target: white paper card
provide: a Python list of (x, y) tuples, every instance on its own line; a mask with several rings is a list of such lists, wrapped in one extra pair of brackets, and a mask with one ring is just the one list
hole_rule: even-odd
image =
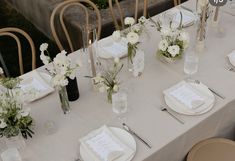
[(141, 50), (137, 50), (135, 57), (133, 59), (133, 74), (136, 78), (138, 76), (143, 72), (145, 64), (144, 61), (145, 60), (144, 57), (145, 56), (143, 51)]

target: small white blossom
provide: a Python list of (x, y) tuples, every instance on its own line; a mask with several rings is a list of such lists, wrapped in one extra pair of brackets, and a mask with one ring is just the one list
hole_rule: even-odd
[(120, 58), (118, 57), (117, 56), (114, 60), (114, 61), (117, 65), (120, 61)]
[(68, 67), (70, 65), (71, 61), (71, 59), (66, 56), (67, 52), (64, 50), (62, 51), (60, 52), (62, 53), (58, 53), (54, 59), (53, 61), (56, 66), (63, 67), (61, 66)]
[(146, 18), (143, 16), (141, 16), (138, 20), (139, 23), (144, 24), (146, 22)]
[(68, 81), (64, 75), (62, 75), (56, 74), (58, 75), (54, 75), (56, 76), (52, 78), (52, 82), (54, 86), (64, 86), (68, 85)]
[(112, 39), (116, 42), (120, 41), (121, 39), (121, 34), (120, 30), (116, 30), (118, 31), (114, 31), (112, 35)]
[(43, 52), (47, 50), (48, 46), (48, 44), (46, 43), (44, 43), (40, 45), (40, 51)]
[(138, 43), (139, 41), (139, 35), (137, 33), (133, 32), (129, 32), (127, 35), (127, 39), (129, 43), (134, 44)]
[(43, 51), (42, 53), (41, 51), (40, 59), (42, 60), (43, 64), (47, 65), (48, 64), (50, 63), (50, 57), (46, 56)]
[(165, 51), (166, 51), (169, 45), (167, 41), (168, 40), (161, 40), (158, 47), (159, 47), (160, 50)]
[(113, 87), (114, 92), (118, 92), (119, 88), (118, 85), (115, 84)]
[(0, 66), (0, 75), (4, 74), (3, 70)]
[(6, 127), (7, 125), (4, 120), (0, 119), (0, 128), (2, 129)]
[(172, 57), (174, 57), (178, 54), (179, 54), (180, 49), (178, 45), (172, 45), (174, 46), (169, 46), (167, 51), (171, 54)]
[(168, 27), (162, 27), (160, 33), (161, 31), (161, 35), (164, 36), (171, 36), (172, 34), (171, 29)]
[(78, 70), (72, 70), (71, 74), (69, 76), (70, 79), (75, 79), (77, 71)]
[(131, 26), (135, 24), (135, 19), (132, 17), (126, 17), (124, 21), (125, 26), (126, 25), (130, 25)]

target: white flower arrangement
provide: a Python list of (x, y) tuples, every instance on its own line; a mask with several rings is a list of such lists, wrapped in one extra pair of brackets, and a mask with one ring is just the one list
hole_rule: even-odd
[(49, 73), (53, 76), (52, 80), (52, 84), (56, 87), (63, 87), (67, 85), (68, 83), (68, 78), (73, 79), (76, 77), (76, 73), (79, 66), (80, 68), (81, 64), (77, 60), (75, 63), (67, 56), (67, 52), (65, 51), (64, 50), (57, 54), (53, 61), (52, 60), (47, 49), (48, 49), (48, 45), (49, 44), (45, 43), (41, 45), (40, 48), (41, 53), (40, 58), (45, 65), (47, 65), (46, 69), (47, 69)]
[(172, 59), (179, 58), (181, 57), (184, 51), (189, 45), (190, 37), (189, 39), (189, 34), (182, 29), (181, 24), (177, 26), (176, 25), (172, 20), (169, 24), (164, 24), (163, 21), (159, 20), (156, 22), (151, 19), (152, 22), (160, 33), (161, 37), (162, 40), (160, 41), (158, 45), (158, 49), (157, 54), (160, 56), (164, 56), (164, 57)]
[(102, 72), (97, 74), (97, 76), (92, 78), (92, 79), (94, 82), (95, 87), (102, 93), (106, 91), (107, 93), (108, 102), (111, 103), (112, 103), (112, 94), (116, 92), (118, 92), (120, 83), (117, 78), (118, 74), (119, 74), (123, 67), (123, 65), (120, 61), (119, 58), (115, 58), (113, 64), (112, 68), (107, 69), (106, 71), (104, 68)]
[(118, 31), (114, 31), (112, 35), (113, 40), (117, 42), (118, 41), (120, 41), (122, 37), (126, 39), (128, 43), (128, 58), (132, 63), (132, 60), (136, 53), (137, 47), (140, 41), (140, 34), (142, 33), (145, 22), (146, 24), (146, 19), (143, 15), (138, 21), (140, 23), (136, 24), (135, 23), (135, 19), (132, 17), (126, 17), (124, 21), (124, 23), (128, 28), (124, 31), (123, 36), (119, 30)]

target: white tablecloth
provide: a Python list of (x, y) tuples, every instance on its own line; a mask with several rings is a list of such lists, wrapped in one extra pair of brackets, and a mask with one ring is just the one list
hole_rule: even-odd
[[(215, 106), (211, 111), (203, 115), (197, 116), (187, 116), (179, 115), (186, 123), (182, 125), (166, 113), (160, 110), (160, 105), (164, 103), (162, 91), (177, 83), (186, 77), (183, 72), (183, 60), (180, 60), (173, 64), (164, 64), (155, 58), (155, 54), (157, 50), (157, 45), (160, 40), (159, 32), (149, 26), (147, 27), (151, 37), (140, 45), (146, 55), (145, 70), (141, 77), (135, 78), (124, 68), (122, 74), (122, 80), (129, 86), (128, 107), (131, 109), (127, 115), (126, 123), (138, 133), (152, 144), (152, 149), (149, 149), (137, 139), (137, 151), (133, 161), (139, 161), (143, 160), (150, 161), (182, 161), (192, 146), (199, 141), (209, 137), (220, 136), (233, 137), (235, 124), (235, 73), (225, 70), (225, 65), (227, 61), (226, 55), (235, 48), (235, 17), (221, 12), (221, 23), (226, 33), (225, 37), (221, 38), (215, 37), (215, 30), (209, 29), (207, 33), (206, 52), (200, 55), (200, 63), (199, 70), (195, 77), (210, 87), (218, 91), (227, 97), (224, 101), (216, 96)], [(121, 123), (112, 111), (111, 105), (107, 103), (106, 95), (95, 92), (92, 88), (90, 79), (84, 78), (86, 74), (84, 68), (79, 71), (78, 78), (78, 83), (81, 96), (77, 101), (71, 103), (71, 113), (65, 116), (61, 109), (58, 95), (56, 92), (46, 97), (31, 104), (32, 111), (32, 115), (35, 120), (35, 135), (32, 139), (27, 140), (27, 146), (22, 155), (25, 160), (30, 161), (74, 161), (79, 148), (79, 144), (78, 140), (92, 130), (98, 128), (104, 124), (111, 126), (121, 127)], [(53, 120), (57, 126), (57, 132), (51, 135), (46, 135), (44, 123), (49, 120)], [(186, 28), (190, 33), (192, 41), (195, 36), (195, 27)], [(193, 8), (195, 1), (191, 0), (183, 5)], [(75, 58), (82, 54), (78, 51), (71, 55)]]

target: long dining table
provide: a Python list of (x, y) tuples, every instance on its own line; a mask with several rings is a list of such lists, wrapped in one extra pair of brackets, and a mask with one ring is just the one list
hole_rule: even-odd
[[(186, 78), (183, 70), (184, 60), (178, 60), (174, 63), (164, 63), (156, 58), (157, 45), (160, 40), (160, 35), (157, 30), (148, 23), (146, 27), (149, 36), (144, 37), (140, 47), (145, 53), (145, 68), (143, 74), (139, 77), (133, 77), (126, 67), (127, 59), (122, 59), (124, 66), (120, 76), (120, 80), (128, 89), (128, 106), (129, 110), (125, 117), (125, 122), (137, 133), (146, 140), (152, 144), (151, 150), (136, 138), (137, 148), (133, 161), (183, 161), (191, 148), (198, 142), (204, 139), (212, 137), (221, 137), (234, 138), (235, 134), (235, 72), (229, 71), (225, 68), (228, 61), (227, 55), (235, 48), (235, 17), (220, 11), (220, 24), (224, 32), (224, 36), (218, 37), (217, 28), (211, 26), (208, 21), (205, 48), (204, 52), (199, 53), (199, 70), (193, 77), (199, 80), (212, 89), (225, 96), (225, 100), (217, 97), (213, 109), (204, 114), (196, 116), (188, 116), (179, 114), (171, 111), (186, 122), (181, 124), (165, 112), (160, 110), (161, 105), (165, 105), (163, 94), (164, 90)], [(105, 124), (109, 126), (122, 128), (122, 123), (115, 113), (113, 113), (111, 104), (107, 102), (105, 93), (100, 93), (93, 89), (92, 82), (86, 77), (88, 71), (87, 66), (84, 62), (82, 67), (80, 68), (77, 77), (80, 94), (80, 98), (74, 102), (70, 102), (71, 110), (69, 114), (64, 115), (60, 107), (59, 94), (55, 92), (41, 99), (27, 105), (31, 107), (31, 114), (35, 121), (35, 134), (32, 139), (25, 140), (27, 145), (22, 154), (23, 160), (32, 161), (74, 161), (79, 151), (79, 139), (94, 130)], [(52, 120), (55, 123), (56, 131), (50, 135), (46, 134), (45, 123)], [(195, 43), (196, 30), (195, 25), (184, 29), (190, 33), (191, 43), (193, 47)], [(84, 61), (86, 56), (80, 49), (70, 55), (73, 60), (78, 58)], [(195, 0), (190, 0), (183, 5), (195, 11)], [(159, 15), (155, 15), (152, 19), (157, 20)], [(43, 71), (43, 67), (38, 69), (38, 71)], [(190, 52), (191, 46), (185, 53)]]

